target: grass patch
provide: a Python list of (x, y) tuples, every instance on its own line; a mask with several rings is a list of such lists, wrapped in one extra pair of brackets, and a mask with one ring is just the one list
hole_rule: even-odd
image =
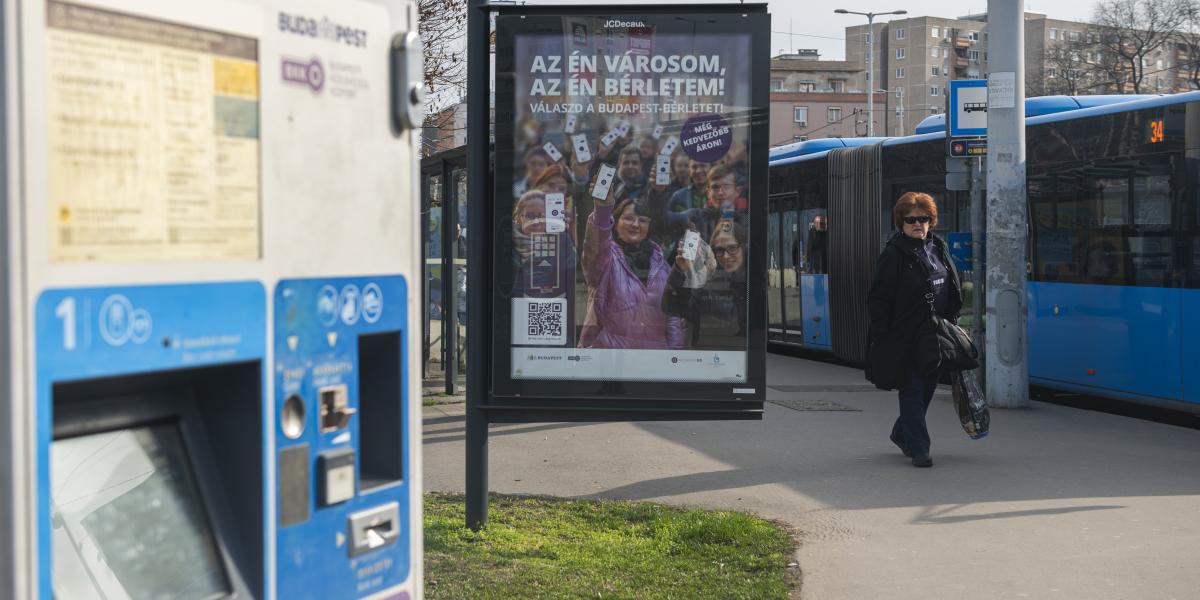
[(488, 526), (478, 534), (464, 527), (464, 500), (462, 495), (430, 493), (425, 496), (425, 589), (428, 599), (595, 598), (611, 599), (788, 599), (794, 575), (787, 569), (796, 545), (787, 530), (762, 519), (738, 512), (679, 509), (651, 503), (579, 501), (541, 497), (490, 496)]
[(434, 406), (440, 404), (440, 403), (436, 397), (424, 396), (423, 399), (423, 406)]

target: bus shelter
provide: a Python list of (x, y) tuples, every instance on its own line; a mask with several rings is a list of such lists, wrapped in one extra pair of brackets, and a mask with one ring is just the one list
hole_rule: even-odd
[(444, 389), (447, 394), (461, 393), (465, 383), (467, 306), (466, 301), (467, 269), (467, 194), (466, 149), (464, 145), (421, 159), (421, 189), (422, 249), (424, 274), (422, 282), (424, 313), (422, 320), (423, 346), (422, 375), (427, 387)]

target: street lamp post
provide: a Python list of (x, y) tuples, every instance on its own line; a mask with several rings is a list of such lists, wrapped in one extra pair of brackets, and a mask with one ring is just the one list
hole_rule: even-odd
[(898, 94), (904, 93), (897, 91), (904, 88), (899, 88), (874, 90), (877, 92), (888, 94), (896, 94), (898, 101), (899, 123), (899, 135), (903, 137), (905, 130), (905, 114), (903, 102), (903, 96)]
[(874, 16), (891, 15), (902, 15), (907, 14), (907, 10), (900, 10), (878, 13), (849, 11), (845, 9), (837, 9), (833, 12), (840, 14), (852, 14), (866, 16), (868, 20), (868, 40), (867, 61), (867, 89), (869, 90), (867, 102), (868, 137), (874, 137), (873, 110), (874, 83), (873, 68), (873, 47), (874, 41), (873, 22)]

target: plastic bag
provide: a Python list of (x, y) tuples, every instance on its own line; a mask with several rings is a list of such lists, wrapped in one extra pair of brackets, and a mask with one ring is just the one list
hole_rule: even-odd
[(951, 377), (953, 401), (961, 424), (967, 435), (973, 439), (979, 439), (989, 435), (990, 415), (984, 394), (973, 371), (951, 371)]

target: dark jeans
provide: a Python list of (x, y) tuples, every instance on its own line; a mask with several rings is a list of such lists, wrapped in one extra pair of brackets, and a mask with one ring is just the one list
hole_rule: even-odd
[(931, 443), (925, 420), (927, 410), (936, 388), (938, 378), (936, 373), (927, 377), (922, 377), (911, 367), (906, 367), (900, 378), (898, 395), (900, 414), (893, 427), (892, 438), (916, 456), (928, 454)]

